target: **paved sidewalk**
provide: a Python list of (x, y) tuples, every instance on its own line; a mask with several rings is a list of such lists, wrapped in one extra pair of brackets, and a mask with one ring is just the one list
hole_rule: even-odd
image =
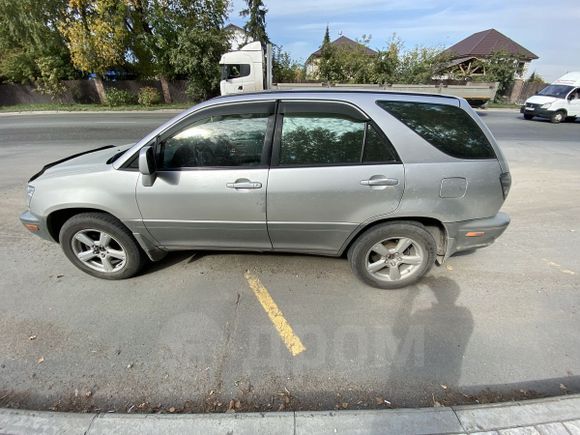
[(555, 398), (487, 405), (391, 410), (319, 412), (292, 412), (270, 413), (181, 415), (133, 414), (85, 414), (61, 413), (0, 409), (0, 434), (105, 434), (109, 433), (144, 434), (182, 433), (187, 434), (316, 434), (337, 433), (424, 434), (428, 433), (451, 434), (465, 433), (513, 435), (525, 434), (558, 435), (580, 435), (580, 394)]

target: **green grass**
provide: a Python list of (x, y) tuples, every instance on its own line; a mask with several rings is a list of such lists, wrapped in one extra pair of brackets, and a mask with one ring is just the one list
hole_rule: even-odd
[(147, 107), (140, 105), (129, 105), (114, 107), (110, 107), (106, 105), (94, 104), (66, 104), (49, 103), (45, 104), (26, 104), (6, 106), (0, 106), (0, 112), (22, 112), (45, 111), (61, 111), (72, 112), (95, 111), (134, 111), (136, 110), (151, 111), (166, 109), (182, 110), (190, 107), (194, 105), (193, 103), (177, 104), (160, 104)]
[(500, 103), (489, 102), (487, 106), (489, 108), (505, 108), (518, 109), (522, 106), (518, 104)]

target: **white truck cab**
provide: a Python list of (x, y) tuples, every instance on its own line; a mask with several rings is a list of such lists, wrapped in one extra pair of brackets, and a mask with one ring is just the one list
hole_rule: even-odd
[(246, 45), (239, 50), (226, 53), (221, 57), (220, 62), (221, 73), (220, 90), (221, 95), (227, 95), (241, 93), (260, 91), (264, 90), (264, 53), (260, 42), (253, 42)]
[(580, 116), (580, 72), (572, 72), (566, 74), (554, 82), (543, 89), (537, 94), (527, 99), (525, 103), (520, 110), (526, 120), (535, 117), (548, 118), (553, 123), (559, 123), (567, 119), (574, 119)]

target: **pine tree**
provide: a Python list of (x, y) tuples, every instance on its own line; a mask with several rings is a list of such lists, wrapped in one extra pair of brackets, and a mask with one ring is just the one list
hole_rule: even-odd
[(264, 45), (270, 42), (269, 38), (266, 31), (266, 21), (265, 17), (268, 11), (262, 0), (246, 0), (247, 8), (242, 10), (239, 14), (243, 17), (249, 17), (243, 29), (247, 32), (249, 38), (260, 42)]
[(324, 36), (320, 51), (321, 53), (318, 70), (320, 79), (324, 81), (331, 81), (333, 78), (333, 53), (334, 51), (330, 41), (329, 28), (327, 25)]

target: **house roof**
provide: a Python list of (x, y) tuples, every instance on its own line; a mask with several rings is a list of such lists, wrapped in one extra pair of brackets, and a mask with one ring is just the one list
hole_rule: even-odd
[(239, 32), (247, 33), (243, 28), (232, 23), (231, 23), (224, 27), (224, 30), (241, 31)]
[(516, 42), (496, 30), (492, 28), (487, 30), (475, 33), (468, 37), (462, 40), (445, 50), (445, 53), (451, 54), (455, 58), (463, 58), (472, 56), (483, 57), (490, 56), (493, 52), (502, 51), (506, 51), (512, 55), (521, 56), (527, 60), (538, 59), (538, 56)]
[[(353, 48), (358, 48), (362, 47), (365, 53), (370, 56), (378, 53), (364, 45), (344, 36), (340, 36), (340, 37), (330, 43), (332, 46), (337, 47)], [(309, 59), (313, 57), (321, 57), (321, 51), (322, 47), (316, 51), (312, 53), (309, 57)]]

